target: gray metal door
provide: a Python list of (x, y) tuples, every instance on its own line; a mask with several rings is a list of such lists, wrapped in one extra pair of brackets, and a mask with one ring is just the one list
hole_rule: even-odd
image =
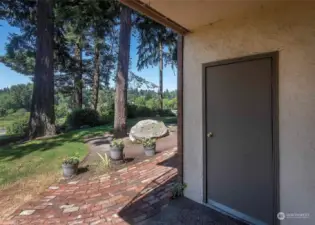
[(208, 67), (206, 69), (206, 125), (207, 139), (206, 143), (207, 159), (206, 169), (207, 173), (207, 195), (209, 204), (254, 224), (273, 224), (273, 205), (274, 193), (272, 149), (272, 109), (271, 76), (272, 72), (271, 57)]

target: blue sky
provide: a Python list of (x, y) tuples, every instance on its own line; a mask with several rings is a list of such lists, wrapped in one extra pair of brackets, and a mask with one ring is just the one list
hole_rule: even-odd
[[(147, 80), (156, 84), (159, 82), (158, 75), (159, 74), (158, 67), (153, 67), (149, 68), (139, 71), (136, 68), (136, 63), (137, 59), (136, 50), (137, 45), (136, 41), (134, 37), (132, 37), (131, 42), (131, 49), (130, 56), (132, 60), (130, 70), (131, 71)], [(28, 77), (17, 73), (9, 68), (0, 63), (0, 89), (2, 88), (9, 87), (13, 85), (23, 83), (27, 83), (31, 81)], [(9, 33), (18, 33), (19, 31), (18, 29), (10, 26), (4, 21), (0, 21), (0, 55), (5, 54), (5, 44), (7, 40)], [(175, 90), (177, 86), (177, 79), (174, 73), (170, 67), (166, 67), (164, 70), (164, 80), (163, 84), (164, 86), (164, 90), (168, 89), (171, 90)]]

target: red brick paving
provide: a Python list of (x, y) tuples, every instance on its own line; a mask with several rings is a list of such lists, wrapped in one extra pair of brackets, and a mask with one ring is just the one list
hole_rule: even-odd
[(73, 181), (63, 184), (58, 184), (50, 186), (48, 190), (43, 193), (40, 201), (30, 202), (18, 209), (11, 217), (11, 221), (0, 221), (0, 224), (106, 224), (117, 225), (130, 224), (134, 224), (143, 220), (156, 214), (168, 204), (170, 197), (170, 192), (173, 184), (177, 178), (177, 167), (178, 160), (176, 156), (176, 148), (159, 154), (154, 157), (111, 173), (85, 180), (81, 180), (77, 182)]

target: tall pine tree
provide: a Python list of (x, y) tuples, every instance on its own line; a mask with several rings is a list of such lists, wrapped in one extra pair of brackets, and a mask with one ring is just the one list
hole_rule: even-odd
[(138, 70), (141, 70), (149, 66), (159, 66), (159, 95), (160, 109), (163, 109), (163, 70), (165, 65), (169, 64), (173, 67), (176, 63), (173, 56), (176, 49), (176, 34), (171, 30), (160, 24), (155, 22), (148, 18), (140, 15), (136, 24), (138, 33), (138, 42), (137, 53), (138, 57), (137, 66)]
[(126, 110), (127, 102), (128, 74), (129, 68), (130, 43), (131, 33), (131, 9), (122, 5), (120, 15), (120, 28), (119, 43), (118, 64), (116, 80), (116, 85), (115, 108), (114, 129), (116, 137), (124, 137), (127, 133), (127, 128), (126, 124), (127, 112)]
[(37, 0), (37, 26), (36, 55), (36, 59), (33, 94), (32, 99), (30, 121), (30, 131), (29, 136), (31, 138), (54, 135), (56, 131), (55, 128), (54, 99), (54, 79), (53, 56), (53, 39), (54, 35), (53, 8), (53, 0)]

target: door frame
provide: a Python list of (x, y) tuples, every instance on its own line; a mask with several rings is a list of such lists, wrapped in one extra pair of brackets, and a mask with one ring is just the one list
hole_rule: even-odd
[(279, 118), (278, 114), (279, 110), (278, 89), (278, 66), (279, 52), (270, 52), (266, 53), (252, 55), (236, 58), (216, 61), (202, 64), (202, 113), (203, 147), (203, 202), (209, 205), (208, 201), (207, 190), (207, 111), (206, 82), (206, 70), (208, 67), (212, 67), (231, 64), (240, 62), (249, 61), (260, 59), (271, 58), (271, 92), (272, 127), (272, 140), (273, 182), (273, 216), (274, 220), (273, 224), (279, 224), (279, 220), (277, 218), (277, 214), (280, 210), (279, 179)]

